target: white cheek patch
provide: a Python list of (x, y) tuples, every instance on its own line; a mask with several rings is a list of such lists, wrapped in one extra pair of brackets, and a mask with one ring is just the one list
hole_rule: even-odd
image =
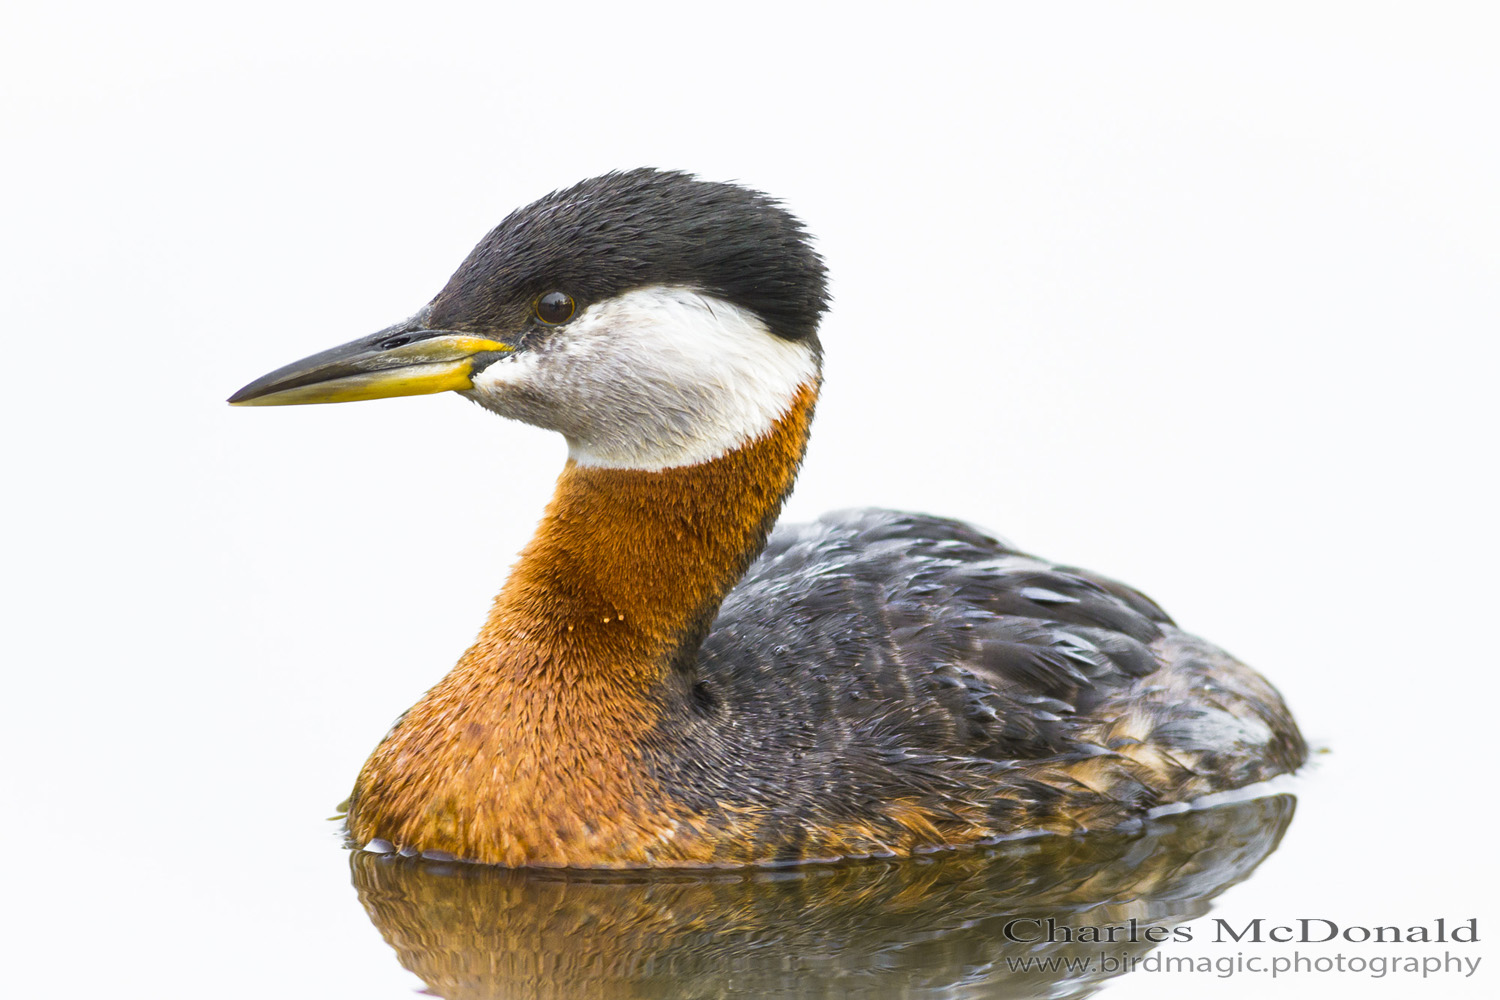
[(778, 338), (754, 315), (724, 301), (684, 288), (659, 286), (635, 290), (594, 305), (535, 345), (485, 367), (465, 394), (498, 413), (565, 434), (573, 460), (581, 465), (654, 471), (712, 460), (764, 434), (788, 409), (802, 387), (817, 382), (818, 360), (810, 345)]

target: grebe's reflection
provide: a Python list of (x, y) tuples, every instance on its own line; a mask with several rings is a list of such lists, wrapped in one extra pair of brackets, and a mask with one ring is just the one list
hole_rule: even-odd
[[(401, 962), (441, 998), (744, 997), (1061, 997), (1087, 995), (1120, 970), (1024, 971), (1014, 968), (1024, 960), (1143, 956), (1152, 948), (1145, 927), (1167, 928), (1206, 913), (1213, 897), (1248, 876), (1275, 848), (1293, 816), (1294, 798), (1280, 795), (1158, 818), (1137, 833), (1038, 837), (988, 849), (903, 861), (853, 863), (775, 871), (605, 873), (500, 869), (354, 852), (350, 860), (360, 899)], [(1127, 941), (1130, 920), (1135, 919), (1138, 942)], [(1111, 926), (1121, 927), (1112, 943), (1103, 940)], [(1050, 917), (1058, 940), (1046, 941)]]

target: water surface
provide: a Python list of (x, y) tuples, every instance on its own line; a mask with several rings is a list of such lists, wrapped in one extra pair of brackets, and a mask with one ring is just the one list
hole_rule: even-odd
[(1085, 996), (1147, 952), (1179, 923), (1204, 915), (1219, 892), (1245, 879), (1279, 844), (1293, 817), (1295, 799), (1283, 794), (1152, 819), (1138, 833), (1035, 837), (980, 850), (936, 854), (912, 860), (851, 863), (771, 871), (605, 873), (509, 870), (353, 851), (349, 862), (361, 903), (400, 961), (435, 995), (454, 1000), (487, 998), (848, 997), (1020, 998)]

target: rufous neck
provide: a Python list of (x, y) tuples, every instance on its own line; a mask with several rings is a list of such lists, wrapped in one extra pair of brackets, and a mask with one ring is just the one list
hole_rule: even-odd
[(522, 643), (550, 648), (543, 660), (578, 678), (601, 675), (650, 681), (687, 665), (724, 597), (760, 550), (791, 487), (806, 445), (817, 389), (814, 381), (800, 388), (785, 413), (764, 433), (736, 449), (705, 462), (653, 471), (592, 467), (568, 461), (538, 530), (497, 598), (478, 648)]

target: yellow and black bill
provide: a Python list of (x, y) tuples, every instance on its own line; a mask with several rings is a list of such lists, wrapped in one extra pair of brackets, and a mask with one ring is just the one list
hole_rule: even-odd
[(472, 388), (472, 376), (497, 358), (515, 349), (510, 345), (465, 332), (421, 328), (420, 317), (289, 364), (251, 382), (232, 395), (227, 402), (237, 405), (281, 405), (343, 402)]

